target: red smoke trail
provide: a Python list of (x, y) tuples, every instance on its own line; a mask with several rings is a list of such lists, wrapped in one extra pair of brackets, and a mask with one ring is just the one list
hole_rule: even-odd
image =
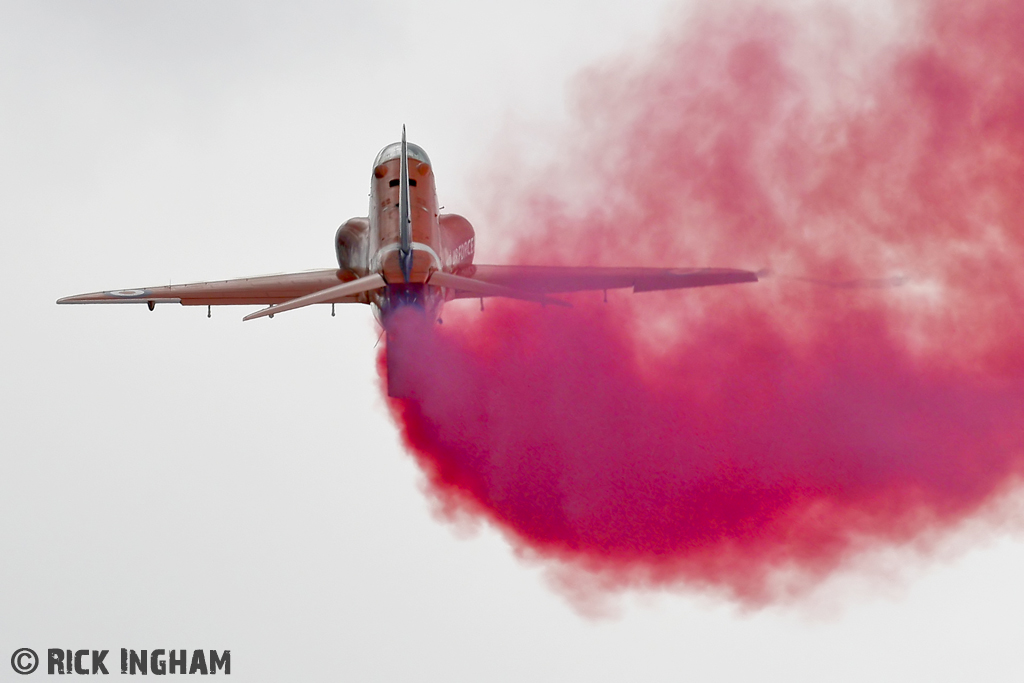
[(1015, 484), (1024, 466), (1024, 58), (1024, 6), (1014, 0), (905, 5), (900, 44), (867, 46), (874, 36), (835, 9), (808, 16), (739, 7), (698, 16), (646, 57), (606, 65), (579, 80), (578, 121), (556, 163), (536, 174), (502, 157), (501, 222), (516, 241), (511, 262), (562, 265), (733, 266), (842, 281), (902, 274), (909, 280), (900, 288), (829, 288), (792, 280), (657, 294), (576, 295), (571, 310), (546, 309), (519, 302), (489, 301), (486, 312), (450, 304), (442, 327), (409, 331), (421, 340), (409, 352), (418, 399), (390, 403), (408, 444), (427, 475), (431, 492), (449, 513), (467, 512), (495, 523), (521, 550), (607, 586), (713, 585), (752, 602), (781, 597), (777, 577), (794, 572), (809, 586), (863, 548), (903, 543), (959, 523)]

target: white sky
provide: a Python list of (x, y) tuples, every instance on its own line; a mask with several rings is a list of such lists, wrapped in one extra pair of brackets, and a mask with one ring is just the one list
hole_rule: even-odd
[(160, 307), (56, 307), (56, 297), (88, 291), (332, 266), (334, 228), (350, 216), (365, 214), (370, 165), (377, 150), (398, 137), (402, 123), (433, 158), (442, 203), (480, 223), (474, 180), (509, 119), (542, 127), (565, 119), (566, 86), (580, 68), (652, 37), (678, 10), (662, 3), (584, 0), (510, 3), (319, 2), (11, 2), (0, 1), (0, 277), (6, 299), (0, 341), (0, 680), (20, 679), (4, 663), (18, 646), (111, 649), (107, 667), (117, 673), (117, 647), (231, 649), (234, 680), (655, 681), (1021, 681), (1020, 625), (1024, 607), (1024, 539), (1007, 531), (965, 531), (944, 557), (920, 563), (896, 555), (897, 579), (878, 579), (883, 563), (836, 578), (810, 601), (748, 613), (712, 597), (683, 593), (629, 594), (616, 600), (618, 617), (594, 620), (581, 616), (491, 529), (465, 538), (432, 517), (417, 472), (383, 406), (374, 371), (376, 333), (367, 308), (314, 308), (242, 325), (243, 310)]

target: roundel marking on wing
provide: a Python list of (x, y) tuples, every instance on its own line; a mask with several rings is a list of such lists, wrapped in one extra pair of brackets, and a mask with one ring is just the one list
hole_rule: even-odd
[(107, 291), (106, 294), (113, 296), (126, 298), (143, 296), (147, 294), (149, 290), (141, 289), (124, 289), (120, 290)]

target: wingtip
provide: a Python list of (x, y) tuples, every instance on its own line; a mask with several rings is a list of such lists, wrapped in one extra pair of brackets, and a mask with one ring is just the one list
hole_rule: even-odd
[(261, 309), (253, 313), (247, 315), (242, 318), (243, 323), (244, 322), (263, 317), (270, 315), (270, 309)]

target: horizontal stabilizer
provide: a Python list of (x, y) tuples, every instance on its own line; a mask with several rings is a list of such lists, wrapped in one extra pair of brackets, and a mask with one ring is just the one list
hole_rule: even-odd
[(543, 304), (550, 304), (571, 307), (569, 303), (558, 299), (554, 299), (540, 294), (516, 289), (475, 279), (455, 275), (441, 271), (434, 271), (428, 281), (429, 285), (450, 289), (476, 296), (510, 298), (531, 301)]
[(265, 308), (244, 317), (242, 321), (246, 321), (315, 304), (328, 302), (336, 298), (354, 295), (384, 287), (386, 283), (382, 276), (378, 274), (374, 274), (293, 299), (284, 303)]

